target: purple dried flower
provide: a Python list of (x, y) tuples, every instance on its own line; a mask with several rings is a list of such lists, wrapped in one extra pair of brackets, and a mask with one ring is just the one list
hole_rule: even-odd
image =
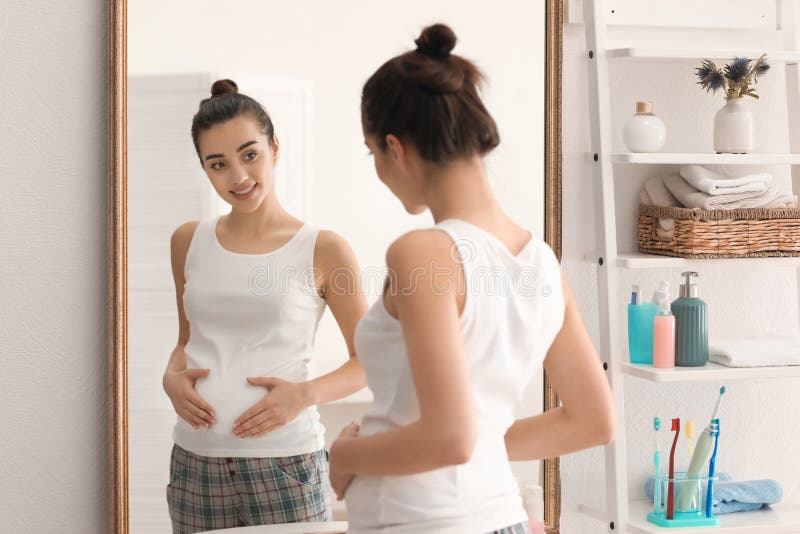
[(734, 83), (738, 83), (745, 79), (749, 72), (751, 60), (746, 58), (740, 58), (736, 57), (731, 63), (726, 65), (724, 69), (725, 71), (725, 75), (728, 79), (730, 81)]
[(712, 61), (704, 60), (702, 66), (696, 69), (696, 74), (699, 79), (698, 84), (708, 92), (714, 92), (725, 87), (726, 80), (723, 74), (717, 66)]
[(754, 68), (754, 74), (753, 76), (754, 80), (760, 76), (764, 74), (770, 69), (770, 65), (764, 60), (759, 60), (756, 64)]

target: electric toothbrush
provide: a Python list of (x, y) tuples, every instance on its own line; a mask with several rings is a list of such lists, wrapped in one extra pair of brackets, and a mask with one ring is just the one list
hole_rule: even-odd
[[(701, 433), (697, 441), (687, 472), (687, 479), (698, 479), (702, 468), (709, 456), (712, 444), (711, 429), (712, 424), (710, 422)], [(686, 511), (691, 509), (694, 492), (688, 491), (682, 491), (678, 496), (675, 508), (679, 511)], [(720, 395), (715, 406), (711, 420), (713, 421), (716, 417), (722, 398), (726, 391), (726, 387), (723, 386), (720, 390)]]

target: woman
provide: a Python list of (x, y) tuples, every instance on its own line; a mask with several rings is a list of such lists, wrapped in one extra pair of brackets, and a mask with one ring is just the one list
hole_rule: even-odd
[[(364, 387), (366, 381), (352, 345), (355, 326), (368, 307), (359, 285), (360, 269), (348, 244), (333, 232), (315, 229), (287, 213), (274, 193), (274, 166), (280, 152), (271, 119), (260, 103), (238, 92), (235, 82), (222, 80), (213, 83), (212, 96), (201, 103), (192, 123), (192, 135), (200, 162), (217, 194), (233, 207), (229, 215), (182, 224), (171, 237), (171, 252), (179, 319), (179, 338), (165, 372), (163, 385), (179, 417), (175, 429), (167, 498), (174, 532), (181, 533), (262, 524), (329, 520), (331, 514), (327, 494), (327, 460), (324, 448), (324, 430), (314, 405), (344, 397)], [(327, 304), (332, 310), (350, 351), (350, 360), (335, 371), (314, 380), (308, 380), (308, 367), (318, 322)], [(330, 279), (336, 270), (335, 291)]]
[[(345, 495), (351, 534), (379, 532), (441, 534), (448, 533), (527, 532), (527, 519), (508, 460), (530, 460), (552, 457), (611, 441), (614, 421), (610, 389), (556, 258), (549, 246), (509, 218), (494, 199), (481, 158), (499, 143), (497, 128), (476, 91), (481, 75), (472, 63), (451, 53), (457, 39), (448, 26), (436, 25), (426, 28), (416, 42), (418, 48), (389, 60), (368, 79), (362, 93), (362, 126), (379, 177), (412, 215), (430, 209), (436, 224), (430, 229), (411, 231), (393, 242), (385, 256), (390, 274), (384, 295), (359, 323), (354, 343), (376, 400), (360, 425), (346, 428), (330, 450), (331, 482), (340, 499)], [(514, 421), (513, 410), (523, 400), (523, 390), (543, 364), (564, 405), (535, 417)]]

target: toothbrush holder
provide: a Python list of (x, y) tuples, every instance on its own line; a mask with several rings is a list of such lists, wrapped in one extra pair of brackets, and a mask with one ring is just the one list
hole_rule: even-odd
[[(675, 472), (673, 479), (663, 475), (654, 482), (661, 485), (661, 494), (664, 500), (659, 512), (650, 512), (647, 516), (648, 522), (667, 528), (681, 528), (697, 526), (719, 526), (719, 518), (712, 513), (708, 518), (705, 509), (707, 488), (709, 480), (717, 480), (717, 477), (710, 477), (706, 475), (688, 476), (686, 472)], [(681, 510), (675, 508), (672, 520), (666, 518), (667, 496), (670, 482), (674, 485), (674, 502), (678, 503), (678, 496), (683, 492), (692, 492), (692, 498), (687, 500), (690, 504), (688, 508)]]

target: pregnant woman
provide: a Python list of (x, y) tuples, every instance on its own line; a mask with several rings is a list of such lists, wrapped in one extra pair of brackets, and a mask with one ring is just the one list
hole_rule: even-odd
[[(476, 90), (481, 75), (471, 62), (451, 53), (457, 38), (448, 26), (436, 25), (424, 29), (414, 50), (390, 59), (369, 78), (362, 91), (362, 127), (379, 177), (411, 215), (430, 210), (436, 226), (408, 232), (390, 245), (386, 257), (389, 275), (384, 293), (356, 327), (355, 346), (376, 399), (359, 426), (348, 426), (331, 448), (331, 481), (338, 495), (346, 498), (350, 534), (375, 533), (478, 534), (527, 532), (525, 513), (509, 461), (547, 458), (610, 441), (613, 434), (613, 411), (609, 386), (552, 249), (541, 239), (516, 223), (501, 209), (493, 194), (481, 159), (499, 143), (498, 131)], [(515, 421), (514, 410), (522, 401), (524, 389), (544, 366), (564, 405), (534, 417)]]
[[(182, 224), (171, 237), (171, 252), (179, 321), (178, 341), (165, 371), (163, 385), (179, 417), (175, 429), (167, 497), (174, 534), (253, 525), (330, 520), (330, 506), (326, 494), (328, 466), (324, 445), (324, 432), (315, 405), (347, 396), (365, 386), (365, 378), (353, 346), (354, 328), (368, 307), (360, 285), (360, 269), (348, 243), (331, 231), (319, 230), (293, 217), (282, 207), (274, 191), (274, 165), (280, 153), (271, 118), (257, 101), (241, 93), (230, 79), (214, 82), (211, 97), (202, 101), (192, 123), (192, 137), (201, 164), (217, 194), (232, 207), (229, 215)], [(326, 306), (330, 307), (347, 344), (351, 359), (337, 370), (309, 381), (309, 366), (317, 326)]]

